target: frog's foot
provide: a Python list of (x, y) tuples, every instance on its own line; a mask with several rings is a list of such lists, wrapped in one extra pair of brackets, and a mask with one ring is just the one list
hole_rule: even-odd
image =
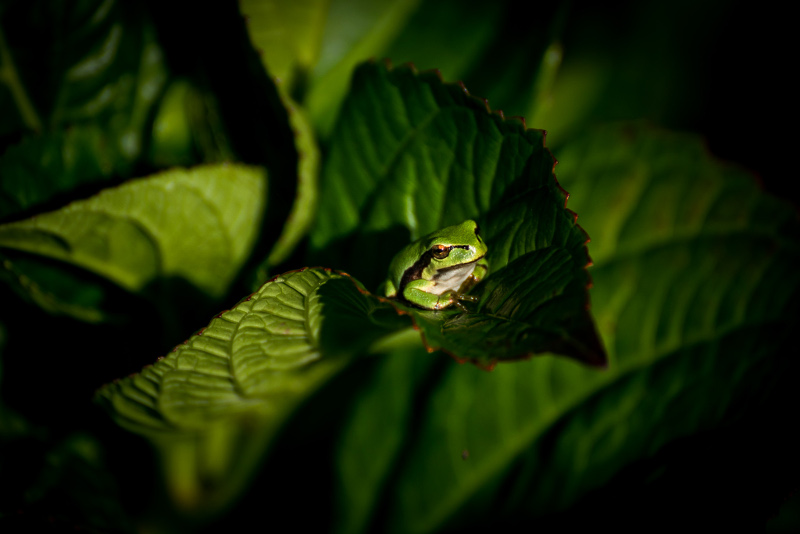
[(458, 300), (454, 303), (456, 307), (457, 307), (464, 313), (472, 313), (472, 311), (470, 310)]
[(444, 291), (439, 297), (435, 309), (443, 309), (455, 304), (455, 305), (460, 306), (458, 299), (458, 295), (456, 291), (452, 290)]
[(454, 303), (462, 312), (467, 313), (474, 313), (474, 311), (469, 309), (468, 307), (461, 303), (466, 302), (477, 303), (479, 299), (477, 296), (461, 294), (457, 294)]

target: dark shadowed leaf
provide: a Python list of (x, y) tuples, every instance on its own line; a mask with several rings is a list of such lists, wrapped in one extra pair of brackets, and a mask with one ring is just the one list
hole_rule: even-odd
[(297, 164), (296, 175), (297, 185), (292, 207), (284, 224), (282, 232), (273, 245), (269, 255), (265, 261), (264, 267), (268, 268), (276, 266), (286, 259), (309, 230), (316, 214), (318, 199), (318, 185), (320, 162), (320, 153), (315, 140), (314, 133), (304, 111), (286, 95), (281, 92), (282, 101), (287, 110), (289, 122), (294, 136), (294, 141), (297, 152)]
[(420, 0), (394, 0), (376, 3), (369, 0), (346, 0), (331, 3), (325, 23), (319, 60), (311, 74), (308, 93), (303, 102), (308, 110), (313, 126), (323, 140), (329, 137), (342, 101), (347, 93), (348, 85), (356, 65), (382, 52), (386, 47), (402, 30)]
[[(393, 443), (351, 427), (342, 439), (340, 481), (353, 500), (341, 496), (343, 523), (352, 531), (363, 529), (420, 532), (464, 528), (481, 530), (497, 524), (534, 526), (605, 484), (634, 464), (648, 462), (649, 468), (626, 480), (634, 492), (671, 465), (661, 452), (668, 446), (748, 414), (758, 414), (765, 394), (792, 365), (792, 334), (800, 318), (800, 279), (796, 267), (800, 257), (798, 217), (790, 206), (760, 192), (750, 174), (712, 160), (695, 138), (624, 126), (589, 133), (563, 149), (559, 173), (588, 231), (598, 238), (592, 307), (609, 354), (609, 368), (602, 374), (564, 359), (544, 358), (498, 366), (490, 373), (452, 363), (427, 377), (422, 391), (411, 378), (388, 389), (385, 395), (375, 391), (358, 412), (367, 412), (405, 395), (415, 395), (417, 420), (398, 410), (384, 410), (382, 425), (404, 429)], [(591, 495), (603, 502), (604, 512), (615, 524), (630, 513), (625, 502), (605, 501), (601, 490)], [(373, 457), (362, 452), (380, 447), (382, 453)], [(762, 460), (741, 457), (742, 467)], [(574, 518), (581, 524), (591, 524), (591, 518)], [(386, 371), (399, 362), (385, 361)], [(657, 511), (669, 504), (653, 503)], [(672, 502), (681, 507), (680, 494)]]
[(75, 191), (82, 186), (93, 186), (100, 180), (110, 179), (129, 172), (128, 162), (112, 149), (110, 136), (98, 127), (87, 125), (73, 127), (63, 131), (28, 137), (20, 143), (10, 147), (0, 158), (0, 217), (7, 218), (37, 207), (41, 207), (44, 202), (60, 200), (58, 196)]
[(9, 2), (0, 13), (0, 90), (0, 105), (4, 118), (19, 117), (13, 121), (0, 123), (0, 134), (14, 140), (22, 133), (29, 134), (20, 145), (10, 147), (0, 160), (0, 170), (3, 174), (0, 217), (41, 205), (82, 185), (99, 183), (116, 177), (129, 175), (132, 168), (146, 156), (145, 145), (149, 140), (151, 116), (168, 78), (164, 57), (145, 9), (138, 3), (87, 0), (67, 3), (35, 2)]

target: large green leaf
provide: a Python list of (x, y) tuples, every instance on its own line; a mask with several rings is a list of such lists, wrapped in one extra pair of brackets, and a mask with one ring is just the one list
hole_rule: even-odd
[(307, 269), (283, 274), (263, 285), (258, 291), (212, 320), (210, 324), (168, 355), (136, 375), (105, 386), (98, 395), (118, 423), (153, 440), (165, 461), (167, 486), (177, 507), (208, 514), (240, 492), (281, 424), (299, 404), (375, 340), (402, 325), (392, 307), (371, 298), (348, 277), (326, 269)]
[(466, 219), (478, 219), (489, 250), (490, 277), (476, 291), (482, 297), (476, 313), (425, 312), (408, 307), (431, 348), (441, 348), (460, 358), (475, 360), (489, 367), (493, 361), (552, 351), (600, 365), (605, 359), (588, 312), (586, 235), (575, 223), (575, 215), (564, 207), (566, 197), (552, 175), (554, 159), (544, 145), (544, 131), (526, 130), (523, 123), (489, 111), (485, 102), (470, 96), (461, 85), (443, 83), (434, 72), (417, 74), (408, 67), (389, 68), (382, 64), (366, 63), (356, 71), (351, 92), (343, 106), (323, 175), (320, 212), (310, 240), (322, 262), (345, 269), (371, 288), (381, 283), (393, 255), (410, 240)]
[[(760, 398), (789, 367), (793, 350), (792, 333), (800, 318), (799, 227), (796, 212), (790, 206), (758, 191), (752, 175), (710, 159), (696, 139), (633, 127), (595, 131), (575, 141), (560, 154), (559, 176), (566, 184), (598, 251), (594, 270), (593, 310), (609, 354), (609, 369), (601, 374), (562, 359), (544, 358), (498, 366), (490, 373), (451, 363), (427, 379), (427, 388), (414, 393), (419, 380), (407, 378), (370, 393), (357, 413), (368, 414), (396, 399), (415, 395), (417, 420), (401, 410), (381, 410), (381, 426), (398, 428), (403, 437), (368, 434), (361, 429), (373, 415), (362, 415), (346, 428), (339, 453), (341, 520), (349, 531), (364, 529), (421, 532), (523, 521), (534, 525), (545, 516), (565, 509), (636, 462), (650, 461), (650, 467), (628, 481), (631, 494), (667, 467), (664, 448), (694, 434), (722, 425), (743, 414), (759, 414)], [(616, 525), (630, 513), (626, 502), (605, 502)], [(664, 509), (682, 518), (679, 494)], [(742, 466), (759, 458), (740, 458)], [(399, 363), (387, 359), (386, 370)], [(381, 450), (375, 457), (362, 451)]]
[[(99, 274), (131, 292), (142, 292), (160, 280), (179, 277), (210, 297), (222, 296), (250, 253), (264, 206), (266, 177), (262, 169), (237, 165), (223, 164), (184, 170), (177, 169), (109, 189), (90, 199), (75, 202), (59, 210), (21, 221), (0, 225), (0, 248), (58, 260)], [(54, 281), (50, 276), (42, 279)]]

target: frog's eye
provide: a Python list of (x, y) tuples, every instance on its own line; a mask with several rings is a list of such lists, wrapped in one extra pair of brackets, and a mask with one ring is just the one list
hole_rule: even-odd
[(431, 252), (435, 259), (440, 260), (448, 257), (451, 249), (452, 248), (444, 245), (436, 245), (432, 247)]

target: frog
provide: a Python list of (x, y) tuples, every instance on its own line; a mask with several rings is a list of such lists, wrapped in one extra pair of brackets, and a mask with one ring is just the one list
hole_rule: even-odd
[(481, 237), (478, 224), (473, 220), (467, 220), (459, 224), (440, 229), (420, 238), (403, 248), (392, 260), (387, 278), (383, 286), (385, 296), (427, 310), (442, 310), (454, 305), (467, 312), (461, 301), (475, 302), (478, 298), (465, 294), (487, 276), (489, 265), (486, 259), (488, 247)]

